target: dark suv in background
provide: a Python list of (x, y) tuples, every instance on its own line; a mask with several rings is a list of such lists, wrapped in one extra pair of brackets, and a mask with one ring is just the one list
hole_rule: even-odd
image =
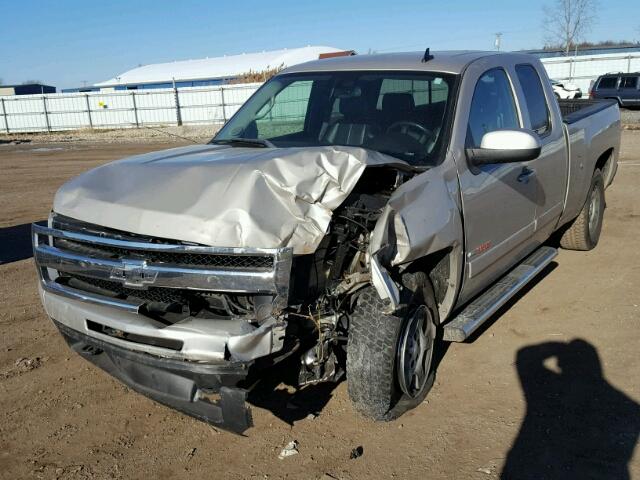
[(613, 99), (617, 100), (618, 104), (623, 107), (640, 107), (640, 72), (634, 73), (626, 73), (606, 74), (599, 77), (592, 86), (590, 93), (590, 98), (597, 99)]

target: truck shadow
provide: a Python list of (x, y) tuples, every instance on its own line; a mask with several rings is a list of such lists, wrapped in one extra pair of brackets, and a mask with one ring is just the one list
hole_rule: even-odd
[[(343, 380), (310, 385), (296, 389), (298, 374), (300, 367), (300, 354), (294, 354), (276, 366), (262, 371), (260, 380), (249, 393), (248, 400), (250, 404), (268, 410), (277, 417), (291, 425), (299, 420), (306, 419), (309, 415), (318, 416), (333, 396), (333, 391)], [(471, 336), (471, 341), (478, 336), (541, 281), (559, 265), (552, 261), (539, 275), (524, 287)], [(434, 375), (435, 380), (438, 368), (451, 344), (442, 340), (442, 330), (440, 330), (438, 340), (435, 346), (433, 361)], [(398, 409), (403, 410), (400, 404)]]
[(248, 402), (254, 406), (268, 410), (277, 417), (291, 425), (310, 416), (316, 417), (321, 412), (333, 396), (333, 392), (342, 380), (335, 382), (327, 382), (296, 388), (301, 362), (299, 354), (294, 354), (274, 367), (264, 370), (260, 380), (249, 393)]
[(31, 222), (26, 224), (18, 225), (2, 228), (0, 228), (0, 265), (14, 262), (32, 257), (31, 232)]
[(577, 479), (596, 478), (629, 479), (628, 464), (632, 456), (640, 431), (640, 405), (609, 384), (603, 376), (602, 367), (596, 348), (584, 340), (579, 339), (569, 342), (549, 342), (525, 347), (518, 351), (516, 358), (516, 367), (527, 404), (527, 410), (517, 438), (507, 456), (501, 475), (501, 479)]

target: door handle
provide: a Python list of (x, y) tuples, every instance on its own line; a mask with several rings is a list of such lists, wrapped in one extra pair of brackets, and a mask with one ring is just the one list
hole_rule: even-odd
[(517, 180), (518, 182), (527, 184), (532, 176), (536, 173), (536, 172), (528, 167), (523, 167), (522, 172), (518, 175)]

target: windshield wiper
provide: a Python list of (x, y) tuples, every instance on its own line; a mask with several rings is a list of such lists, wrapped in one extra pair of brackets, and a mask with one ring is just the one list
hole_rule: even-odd
[(230, 138), (228, 139), (215, 139), (210, 142), (211, 144), (226, 145), (242, 147), (263, 148), (275, 148), (274, 144), (268, 140), (264, 139), (258, 139), (236, 138)]

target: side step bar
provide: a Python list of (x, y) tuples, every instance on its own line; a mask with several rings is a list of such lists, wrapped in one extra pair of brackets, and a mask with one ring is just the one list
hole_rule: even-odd
[(444, 326), (444, 341), (463, 342), (501, 307), (551, 262), (557, 255), (557, 249), (545, 246), (540, 248), (524, 260), (517, 266), (464, 308), (458, 315)]

